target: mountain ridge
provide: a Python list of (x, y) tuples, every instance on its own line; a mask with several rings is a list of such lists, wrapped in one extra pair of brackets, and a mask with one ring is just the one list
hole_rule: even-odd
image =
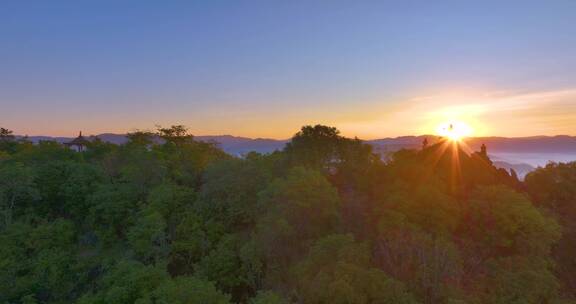
[[(477, 152), (484, 143), (488, 148), (488, 152), (497, 167), (507, 169), (514, 169), (521, 178), (537, 167), (545, 165), (549, 161), (563, 161), (576, 160), (576, 136), (559, 135), (553, 136), (505, 137), (496, 136), (478, 137), (471, 137), (464, 140), (469, 149)], [(224, 135), (207, 135), (193, 136), (197, 141), (214, 142), (222, 149), (229, 154), (240, 156), (250, 152), (269, 153), (283, 149), (290, 139), (251, 138), (226, 134)], [(375, 152), (383, 156), (401, 149), (420, 149), (425, 138), (431, 145), (441, 137), (433, 135), (420, 135), (418, 136), (409, 136), (389, 137), (363, 141), (373, 146)], [(127, 134), (103, 133), (86, 137), (90, 138), (98, 138), (103, 141), (115, 144), (122, 144), (127, 142)], [(27, 139), (35, 143), (45, 140), (52, 140), (62, 143), (70, 141), (75, 137), (28, 136)]]
[[(490, 151), (503, 152), (526, 153), (576, 153), (576, 136), (562, 135), (554, 136), (503, 137), (499, 136), (471, 137), (463, 140), (471, 149), (476, 150), (483, 144), (487, 145)], [(282, 149), (289, 139), (253, 138), (226, 134), (224, 135), (204, 135), (194, 136), (195, 140), (206, 141), (213, 141), (219, 144), (221, 148), (230, 153), (236, 154), (254, 151), (263, 153), (267, 153)], [(391, 152), (405, 148), (419, 148), (424, 140), (433, 141), (440, 137), (433, 135), (419, 135), (417, 136), (410, 136), (388, 137), (378, 139), (364, 140), (363, 141), (374, 146), (378, 152)], [(117, 144), (122, 144), (127, 142), (126, 134), (106, 133), (88, 136), (88, 138), (98, 138), (106, 142)], [(35, 143), (40, 141), (53, 140), (62, 143), (72, 140), (75, 137), (28, 136), (27, 139)]]

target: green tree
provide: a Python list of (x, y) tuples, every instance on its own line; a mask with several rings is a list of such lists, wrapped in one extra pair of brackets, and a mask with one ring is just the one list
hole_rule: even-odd
[(8, 130), (0, 130), (0, 303), (93, 304), (126, 303), (149, 304), (174, 303), (387, 303), (468, 304), (501, 303), (568, 304), (576, 295), (574, 248), (576, 237), (576, 163), (548, 165), (528, 175), (524, 184), (506, 172), (495, 168), (485, 153), (466, 153), (459, 145), (440, 142), (416, 151), (403, 149), (382, 163), (365, 142), (341, 136), (336, 128), (318, 125), (303, 127), (283, 150), (266, 155), (251, 153), (238, 158), (226, 154), (213, 142), (196, 141), (184, 126), (161, 128), (155, 133), (137, 131), (129, 134), (126, 144), (117, 145), (94, 140), (86, 153), (77, 153), (56, 142), (34, 143), (14, 138)]
[(313, 126), (304, 126), (291, 140), (285, 147), (285, 151), (292, 159), (294, 163), (315, 168), (320, 169), (326, 168), (332, 161), (336, 161), (338, 156), (338, 145), (342, 139), (337, 128), (319, 125)]
[(12, 131), (8, 129), (0, 127), (0, 151), (6, 151), (4, 152), (14, 153), (17, 145), (15, 138)]
[(389, 277), (382, 271), (372, 267), (369, 248), (366, 244), (357, 243), (351, 235), (331, 235), (316, 241), (305, 258), (295, 266), (295, 275), (298, 297), (305, 303), (395, 303), (417, 303), (401, 283)]
[(192, 135), (188, 134), (187, 129), (182, 126), (173, 126), (170, 128), (158, 128), (158, 136), (164, 140), (164, 144), (154, 147), (154, 151), (159, 155), (172, 181), (180, 185), (190, 186), (196, 188), (201, 184), (201, 177), (203, 172), (207, 166), (216, 161), (229, 158), (229, 156), (220, 149), (212, 142), (195, 141)]
[(528, 197), (503, 186), (491, 186), (478, 189), (469, 200), (462, 231), (460, 248), (464, 256), (464, 277), (467, 279), (465, 285), (477, 288), (482, 287), (487, 296), (480, 296), (486, 298), (485, 303), (548, 303), (556, 299), (558, 282), (552, 273), (552, 263), (550, 252), (553, 245), (560, 237), (560, 227), (554, 219), (545, 215), (530, 203)]
[(27, 165), (41, 165), (56, 161), (63, 161), (72, 160), (77, 161), (81, 160), (81, 154), (77, 153), (72, 150), (67, 148), (61, 144), (54, 141), (41, 141), (37, 144), (25, 143), (20, 143), (18, 146), (18, 152), (14, 154), (14, 159)]
[(309, 241), (331, 233), (339, 229), (339, 215), (340, 201), (337, 191), (326, 179), (323, 175), (316, 171), (299, 167), (291, 170), (286, 178), (279, 179), (271, 183), (267, 189), (261, 193), (259, 204), (266, 213), (260, 218), (257, 229), (258, 242), (265, 252), (269, 259), (284, 265), (288, 263), (300, 253)]
[(148, 150), (146, 147), (133, 145), (126, 145), (119, 151), (117, 163), (115, 165), (117, 171), (115, 175), (123, 182), (128, 184), (135, 189), (139, 199), (143, 200), (148, 195), (148, 191), (154, 186), (162, 182), (168, 173), (165, 165), (163, 161), (156, 152)]
[(357, 139), (350, 139), (340, 136), (339, 131), (335, 128), (322, 125), (316, 125), (314, 126), (304, 126), (299, 132), (294, 135), (289, 143), (285, 147), (284, 151), (287, 155), (288, 159), (293, 166), (302, 166), (319, 170), (332, 174), (338, 174), (339, 178), (349, 183), (355, 183), (362, 179), (372, 165), (378, 163), (379, 159), (372, 151), (372, 147)]
[(77, 254), (75, 250), (75, 230), (73, 225), (70, 221), (59, 219), (52, 222), (46, 222), (34, 226), (20, 222), (15, 222), (0, 234), (0, 291), (0, 302), (6, 301), (10, 303), (15, 302), (24, 297), (31, 301), (32, 297), (41, 302), (56, 303), (68, 302), (73, 299), (82, 270), (77, 267)]
[(187, 187), (168, 182), (164, 182), (161, 184), (157, 185), (150, 190), (148, 194), (147, 201), (148, 205), (147, 208), (159, 213), (166, 221), (171, 232), (179, 222), (183, 214), (193, 205), (196, 200), (196, 192), (189, 187)]
[[(56, 196), (61, 199), (60, 203), (62, 211), (65, 216), (70, 216), (78, 222), (83, 222), (86, 216), (90, 211), (89, 199), (106, 180), (106, 177), (101, 167), (92, 164), (81, 162), (66, 166), (65, 178), (62, 185), (56, 188), (58, 192)], [(48, 180), (50, 176), (44, 176), (44, 181)]]
[(285, 299), (276, 293), (272, 291), (259, 291), (255, 297), (251, 298), (248, 302), (250, 304), (288, 304), (289, 302)]
[(0, 227), (7, 226), (11, 224), (15, 213), (19, 207), (24, 207), (24, 205), (37, 198), (38, 193), (35, 187), (34, 180), (33, 171), (20, 163), (0, 163), (0, 212), (2, 215), (2, 224)]
[(557, 293), (559, 285), (558, 280), (550, 270), (550, 266), (547, 261), (539, 259), (515, 256), (511, 257), (499, 258), (491, 260), (487, 263), (488, 269), (483, 298), (484, 303), (505, 304), (524, 304), (553, 303), (559, 298)]
[(422, 303), (445, 303), (462, 299), (462, 282), (463, 276), (462, 261), (457, 246), (445, 236), (435, 236), (404, 222), (401, 215), (396, 214), (389, 214), (382, 218), (379, 227), (379, 234), (374, 243), (373, 254), (376, 266), (392, 277), (404, 283)]
[(191, 209), (187, 209), (182, 215), (179, 223), (173, 231), (170, 258), (170, 272), (174, 274), (192, 274), (195, 265), (200, 259), (208, 254), (216, 245), (224, 233), (224, 225), (220, 223), (204, 219)]
[(553, 257), (556, 263), (555, 271), (562, 283), (562, 290), (576, 298), (576, 260), (574, 260), (576, 244), (576, 162), (568, 163), (548, 163), (545, 168), (540, 168), (528, 174), (525, 179), (526, 188), (536, 205), (543, 208), (552, 214), (558, 219), (562, 226), (562, 237), (558, 243), (553, 248)]
[(86, 220), (99, 238), (103, 245), (110, 246), (119, 240), (123, 240), (126, 234), (127, 229), (132, 225), (137, 214), (140, 201), (138, 195), (140, 192), (129, 184), (116, 183), (118, 184), (100, 184), (95, 190), (87, 199), (89, 210)]
[(258, 271), (260, 269), (254, 269), (249, 263), (252, 261), (248, 259), (247, 252), (243, 250), (244, 240), (238, 235), (225, 235), (220, 241), (217, 246), (213, 249), (199, 261), (195, 268), (196, 274), (200, 277), (216, 283), (216, 286), (222, 290), (232, 295), (233, 300), (245, 302), (245, 299), (255, 291), (256, 286), (253, 285), (254, 281), (252, 278), (259, 274), (251, 272), (254, 270)]
[(261, 160), (252, 158), (253, 159), (230, 159), (214, 163), (207, 168), (203, 175), (203, 182), (202, 189), (199, 194), (199, 199), (195, 204), (195, 208), (199, 211), (202, 216), (220, 221), (228, 224), (230, 231), (246, 228), (253, 226), (258, 214), (258, 193), (266, 187), (273, 174), (264, 166)]
[(163, 217), (157, 212), (142, 212), (137, 218), (135, 223), (127, 232), (127, 238), (128, 242), (138, 258), (145, 262), (153, 260), (158, 261), (167, 256), (170, 250), (168, 240), (166, 223)]
[[(173, 125), (173, 126), (166, 128), (159, 126), (157, 127), (157, 131), (156, 135), (163, 139), (166, 143), (171, 144), (180, 145), (193, 140), (193, 135), (188, 133), (188, 128), (182, 125)], [(137, 137), (142, 138), (142, 136)], [(137, 135), (143, 135), (139, 134)], [(136, 136), (131, 136), (134, 137)]]
[(111, 267), (103, 277), (97, 286), (97, 290), (83, 295), (78, 302), (81, 304), (113, 304), (136, 303), (147, 303), (143, 301), (149, 298), (150, 294), (166, 282), (170, 280), (168, 274), (158, 266), (145, 265), (138, 262), (127, 260), (121, 260)]
[(381, 212), (388, 212), (392, 210), (399, 212), (404, 216), (408, 223), (422, 228), (426, 231), (439, 235), (449, 235), (454, 232), (460, 223), (461, 217), (461, 208), (459, 202), (442, 190), (445, 189), (441, 184), (430, 181), (428, 185), (416, 187), (406, 183), (398, 183), (388, 190), (385, 197), (375, 210), (377, 214)]
[(528, 197), (502, 186), (491, 186), (478, 189), (472, 196), (468, 204), (466, 218), (462, 228), (469, 239), (476, 243), (475, 249), (476, 253), (484, 253), (487, 257), (498, 256), (521, 255), (527, 254), (541, 256), (547, 256), (550, 252), (551, 246), (561, 237), (560, 227), (554, 219), (545, 215), (531, 204)]
[(128, 141), (127, 145), (132, 145), (139, 146), (148, 147), (154, 143), (154, 139), (155, 133), (148, 131), (144, 131), (138, 130), (133, 132), (127, 133), (127, 137)]
[(14, 134), (13, 136), (13, 131), (10, 130), (5, 128), (0, 128), (0, 141), (7, 141), (14, 140), (15, 138)]
[(283, 220), (290, 226), (291, 233), (296, 237), (303, 240), (314, 238), (324, 235), (338, 228), (339, 218), (340, 199), (336, 190), (326, 179), (323, 175), (316, 171), (302, 168), (295, 168), (291, 170), (286, 178), (276, 180), (261, 194), (260, 205), (265, 209), (269, 210), (269, 216)]
[(229, 296), (221, 292), (211, 283), (195, 277), (178, 277), (174, 279), (166, 281), (155, 290), (151, 294), (147, 299), (138, 301), (134, 304), (146, 304), (150, 303), (163, 304), (226, 304), (231, 303)]

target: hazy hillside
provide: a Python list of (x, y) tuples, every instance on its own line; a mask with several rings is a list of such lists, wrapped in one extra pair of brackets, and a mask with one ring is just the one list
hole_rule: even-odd
[[(562, 153), (576, 153), (576, 136), (571, 136), (561, 135), (559, 136), (546, 136), (524, 137), (509, 138), (505, 137), (472, 137), (466, 139), (466, 143), (473, 149), (478, 149), (482, 144), (486, 144), (491, 151), (504, 152), (521, 152), (532, 153), (539, 152)], [(212, 136), (196, 136), (195, 139), (205, 141), (215, 141), (222, 145), (224, 149), (234, 153), (239, 153), (249, 151), (268, 152), (280, 149), (289, 141), (272, 139), (239, 137), (230, 135), (216, 135)], [(388, 151), (393, 151), (404, 148), (417, 148), (421, 146), (423, 140), (427, 137), (430, 142), (434, 142), (439, 137), (432, 135), (422, 135), (420, 136), (406, 136), (391, 138), (386, 138), (371, 140), (367, 140), (366, 142), (380, 149)], [(121, 144), (126, 142), (126, 136), (122, 134), (103, 133), (95, 136), (105, 141), (117, 144)], [(29, 140), (36, 142), (43, 140), (54, 140), (60, 142), (65, 142), (74, 138), (71, 137), (29, 136)]]
[[(482, 144), (487, 144), (488, 152), (495, 162), (496, 166), (507, 169), (514, 168), (521, 178), (536, 167), (545, 165), (548, 161), (567, 161), (576, 160), (576, 136), (536, 136), (532, 137), (509, 138), (501, 137), (476, 137), (466, 139), (466, 144), (474, 151), (479, 150)], [(228, 135), (216, 135), (214, 136), (195, 136), (196, 140), (217, 143), (219, 147), (229, 154), (242, 155), (252, 151), (263, 153), (270, 153), (274, 151), (283, 149), (288, 140), (240, 137)], [(438, 140), (438, 136), (431, 135), (405, 136), (393, 138), (385, 138), (365, 141), (373, 146), (375, 151), (383, 156), (401, 149), (419, 149), (425, 137), (431, 144)], [(116, 144), (124, 144), (127, 140), (126, 135), (120, 134), (105, 133), (95, 136), (104, 141)], [(46, 140), (54, 140), (60, 143), (70, 141), (73, 137), (32, 136), (27, 139), (35, 142)]]
[[(239, 155), (253, 151), (263, 153), (270, 153), (276, 150), (281, 150), (288, 140), (281, 140), (258, 138), (255, 139), (243, 137), (239, 137), (228, 135), (219, 135), (217, 136), (194, 136), (196, 140), (208, 142), (215, 142), (225, 151), (230, 154)], [(90, 139), (96, 137), (106, 142), (117, 144), (123, 144), (127, 142), (127, 137), (123, 134), (104, 133), (94, 136), (86, 137)], [(72, 140), (75, 137), (60, 137), (38, 136), (31, 136), (27, 138), (33, 142), (53, 140), (62, 143)]]
[(505, 169), (509, 171), (512, 169), (513, 170), (517, 173), (518, 177), (522, 179), (530, 172), (536, 169), (535, 167), (529, 164), (522, 163), (516, 164), (509, 163), (504, 161), (494, 161), (493, 163), (496, 167)]
[[(508, 137), (472, 137), (465, 140), (466, 144), (474, 150), (478, 150), (482, 144), (488, 145), (489, 151), (500, 152), (511, 152), (520, 153), (518, 152), (533, 153), (543, 152), (550, 153), (576, 153), (576, 137), (561, 135), (559, 136), (546, 136), (524, 137), (506, 138)], [(393, 138), (388, 138), (372, 140), (367, 142), (384, 150), (393, 151), (403, 148), (419, 148), (426, 137), (430, 142), (434, 142), (439, 137), (432, 135), (423, 135), (421, 136), (408, 136)]]

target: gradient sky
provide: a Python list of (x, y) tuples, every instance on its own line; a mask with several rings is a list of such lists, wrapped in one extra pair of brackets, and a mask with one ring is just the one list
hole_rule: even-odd
[(459, 119), (473, 126), (475, 135), (525, 136), (532, 135), (576, 134), (576, 0), (472, 1), (310, 1), (22, 1), (0, 1), (0, 125), (21, 134), (74, 136), (81, 129), (87, 134), (152, 129), (156, 125), (185, 124), (196, 135), (228, 134), (255, 137), (288, 138), (304, 124), (324, 123), (338, 127), (346, 135), (367, 138), (432, 133), (440, 122)]

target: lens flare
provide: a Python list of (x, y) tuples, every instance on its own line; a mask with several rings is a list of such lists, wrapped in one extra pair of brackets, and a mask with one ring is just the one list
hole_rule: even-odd
[(438, 135), (449, 139), (453, 141), (459, 141), (468, 136), (472, 135), (472, 128), (467, 124), (463, 122), (459, 121), (449, 121), (451, 122), (446, 122), (438, 126), (437, 131)]

